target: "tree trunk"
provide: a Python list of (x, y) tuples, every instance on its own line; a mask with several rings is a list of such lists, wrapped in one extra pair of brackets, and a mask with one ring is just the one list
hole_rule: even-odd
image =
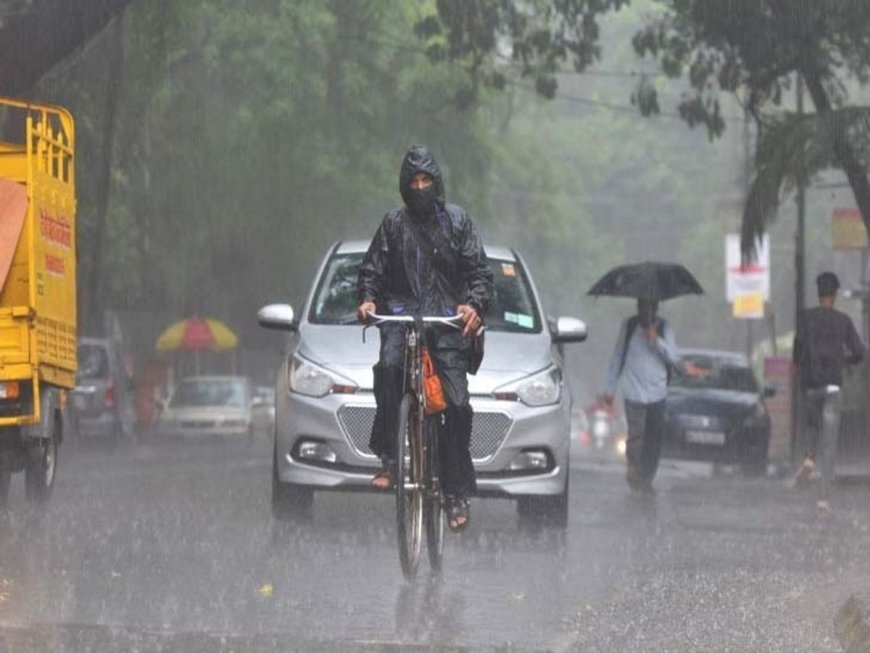
[[(838, 129), (835, 134), (834, 148), (838, 160), (846, 175), (864, 222), (868, 234), (870, 234), (870, 183), (865, 169), (848, 140), (848, 135), (845, 129)], [(801, 72), (818, 113), (826, 114), (831, 112), (831, 103), (818, 71), (803, 69)]]
[(111, 174), (118, 101), (122, 78), (123, 48), (123, 17), (119, 16), (112, 28), (112, 40), (104, 116), (104, 126), (96, 200), (96, 223), (90, 256), (92, 263), (86, 291), (88, 299), (87, 304), (86, 327), (94, 333), (102, 328), (103, 291), (105, 286), (102, 281), (106, 225), (108, 220), (108, 205), (111, 186)]

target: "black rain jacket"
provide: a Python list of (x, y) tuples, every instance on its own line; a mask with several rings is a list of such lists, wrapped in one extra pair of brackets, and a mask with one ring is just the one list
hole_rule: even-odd
[[(415, 145), (407, 153), (402, 163), (400, 174), (400, 191), (406, 206), (387, 213), (372, 240), (358, 273), (358, 296), (360, 303), (373, 300), (381, 313), (414, 313), (419, 309), (423, 315), (453, 315), (458, 304), (470, 304), (483, 319), (491, 297), (493, 280), (481, 239), (469, 216), (460, 206), (445, 203), (442, 174), (433, 155), (425, 146)], [(416, 216), (407, 208), (411, 180), (419, 171), (431, 175), (435, 186), (436, 204), (433, 216)]]

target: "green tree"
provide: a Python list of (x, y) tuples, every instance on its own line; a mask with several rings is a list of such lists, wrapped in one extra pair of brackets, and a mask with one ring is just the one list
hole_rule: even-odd
[[(864, 83), (870, 78), (870, 6), (860, 0), (821, 0), (813, 2), (738, 0), (671, 0), (665, 3), (666, 12), (635, 37), (637, 52), (655, 56), (669, 76), (686, 76), (692, 90), (679, 105), (687, 120), (704, 123), (714, 136), (723, 130), (718, 95), (722, 92), (739, 94), (759, 127), (755, 176), (744, 208), (743, 245), (748, 250), (774, 217), (781, 191), (828, 167), (843, 169), (866, 225), (870, 228), (870, 183), (866, 175), (870, 141), (870, 107), (849, 105), (849, 81)], [(781, 110), (783, 94), (797, 74), (804, 81), (816, 113), (804, 116)]]
[[(100, 300), (82, 304), (81, 318), (105, 308), (140, 308), (149, 314), (210, 313), (241, 326), (249, 340), (261, 337), (252, 318), (257, 307), (268, 300), (302, 300), (316, 265), (331, 240), (370, 236), (383, 213), (398, 202), (397, 176), (401, 157), (412, 142), (428, 142), (446, 164), (450, 198), (478, 203), (489, 154), (482, 135), (487, 130), (478, 107), (458, 107), (455, 98), (468, 83), (462, 71), (430, 63), (412, 33), (419, 9), (400, 0), (316, 1), (161, 0), (131, 5), (126, 13), (120, 62), (122, 83), (107, 89), (117, 95), (114, 137), (107, 126), (105, 71), (114, 54), (107, 33), (44, 80), (34, 95), (70, 106), (79, 123), (79, 246), (82, 295)], [(99, 221), (101, 189), (96, 171), (107, 150), (112, 153), (107, 185), (105, 222)], [(92, 255), (103, 242), (104, 259), (97, 270)]]
[[(690, 126), (703, 125), (713, 139), (726, 129), (720, 93), (733, 93), (740, 98), (759, 125), (756, 174), (744, 207), (743, 244), (747, 249), (774, 217), (781, 190), (832, 164), (845, 171), (866, 225), (870, 228), (870, 184), (866, 172), (870, 120), (868, 108), (848, 105), (847, 81), (866, 82), (870, 77), (870, 7), (863, 0), (820, 0), (813, 2), (792, 2), (788, 0), (661, 0), (633, 5), (645, 8), (645, 25), (634, 35), (633, 46), (639, 54), (653, 57), (667, 76), (685, 81), (687, 88), (678, 104), (679, 113)], [(419, 22), (418, 33), (427, 43), (432, 59), (464, 61), (477, 89), (482, 83), (502, 88), (510, 82), (510, 73), (533, 78), (539, 94), (553, 98), (557, 88), (556, 72), (569, 63), (582, 72), (601, 56), (600, 21), (604, 15), (627, 7), (628, 0), (558, 0), (523, 3), (512, 0), (437, 0), (436, 11)], [(795, 74), (802, 76), (817, 111), (814, 115), (802, 117), (780, 110), (783, 94)], [(661, 111), (657, 88), (647, 77), (641, 77), (630, 98), (644, 116)]]

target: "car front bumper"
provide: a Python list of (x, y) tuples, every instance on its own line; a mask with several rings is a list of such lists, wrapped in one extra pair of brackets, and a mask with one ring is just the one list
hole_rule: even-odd
[[(353, 395), (329, 395), (318, 399), (290, 393), (284, 409), (279, 411), (276, 429), (276, 460), (279, 479), (283, 482), (323, 489), (369, 491), (372, 474), (381, 464), (367, 447), (375, 408), (374, 396), (369, 392)], [(557, 495), (564, 491), (568, 471), (569, 435), (567, 412), (563, 404), (532, 408), (518, 402), (500, 401), (486, 397), (472, 397), (472, 405), (475, 412), (471, 448), (477, 478), (478, 494), (484, 496)], [(334, 455), (334, 461), (299, 459), (298, 446), (301, 441), (321, 443)], [(541, 469), (511, 469), (523, 452), (546, 452), (547, 464)]]

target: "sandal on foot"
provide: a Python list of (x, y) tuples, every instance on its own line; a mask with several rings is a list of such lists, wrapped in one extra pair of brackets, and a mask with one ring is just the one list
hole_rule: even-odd
[(464, 529), (470, 521), (470, 513), (469, 504), (466, 499), (458, 497), (449, 497), (447, 500), (446, 512), (448, 527), (454, 532), (458, 532)]
[(395, 484), (395, 477), (392, 468), (388, 467), (383, 467), (375, 474), (371, 481), (372, 488), (373, 487), (380, 490), (390, 490), (394, 488)]

